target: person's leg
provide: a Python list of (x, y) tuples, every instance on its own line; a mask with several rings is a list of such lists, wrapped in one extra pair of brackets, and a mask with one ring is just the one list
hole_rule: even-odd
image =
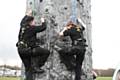
[(33, 78), (33, 74), (31, 70), (26, 70), (25, 73), (26, 79), (24, 80), (35, 80)]
[(32, 56), (37, 59), (34, 61), (36, 61), (33, 66), (34, 69), (38, 72), (43, 72), (43, 70), (41, 68), (45, 63), (47, 60), (49, 56), (50, 52), (49, 50), (39, 47), (37, 47), (33, 49), (33, 53)]
[(82, 63), (84, 59), (85, 51), (85, 49), (81, 50), (80, 49), (79, 54), (76, 54), (76, 62), (75, 75), (75, 80), (81, 80), (81, 75)]
[(26, 58), (22, 61), (25, 61), (23, 63), (25, 66), (25, 70), (26, 80), (33, 80), (33, 77), (31, 65), (31, 58)]
[(60, 58), (62, 63), (64, 63), (67, 69), (68, 70), (70, 71), (74, 70), (75, 66), (75, 59), (74, 55), (71, 55), (69, 51), (71, 50), (67, 51), (65, 50), (67, 49), (64, 49), (59, 51)]
[[(33, 78), (31, 68), (31, 59), (30, 55), (26, 55), (28, 54), (30, 53), (28, 53), (22, 49), (18, 49), (18, 52), (21, 59), (25, 67), (25, 72), (26, 80), (33, 80)], [(24, 53), (25, 52), (27, 53)]]

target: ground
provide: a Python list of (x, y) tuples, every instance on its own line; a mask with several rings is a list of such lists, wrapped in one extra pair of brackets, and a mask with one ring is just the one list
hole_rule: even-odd
[(16, 77), (18, 78), (14, 77), (0, 77), (0, 80), (20, 80), (20, 78)]
[(99, 77), (95, 80), (112, 80), (112, 77)]

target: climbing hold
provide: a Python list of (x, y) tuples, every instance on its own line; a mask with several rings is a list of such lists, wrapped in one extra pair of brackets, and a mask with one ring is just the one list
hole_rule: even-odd
[(37, 13), (36, 11), (33, 11), (33, 14), (34, 16), (38, 14)]
[(28, 3), (31, 5), (32, 5), (32, 2)]
[(66, 10), (69, 8), (65, 7), (63, 8)]
[(56, 16), (52, 16), (52, 17), (54, 20)]
[(80, 3), (81, 6), (84, 7), (83, 3)]
[(41, 3), (43, 0), (40, 0)]
[(45, 12), (48, 12), (48, 9), (46, 9)]
[(55, 23), (54, 26), (58, 26), (58, 23)]

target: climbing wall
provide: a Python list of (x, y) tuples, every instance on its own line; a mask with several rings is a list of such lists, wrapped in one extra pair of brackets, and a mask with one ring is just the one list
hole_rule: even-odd
[[(45, 17), (45, 18), (47, 22), (47, 27), (46, 31), (42, 32), (37, 34), (37, 38), (39, 39), (39, 45), (44, 48), (49, 49), (51, 53), (47, 61), (43, 67), (41, 68), (45, 69), (45, 73), (41, 74), (36, 73), (36, 74), (33, 75), (34, 79), (35, 80), (74, 80), (74, 72), (70, 72), (66, 70), (66, 68), (64, 64), (60, 63), (59, 54), (54, 50), (53, 46), (56, 45), (61, 48), (63, 48), (67, 46), (70, 46), (71, 41), (69, 37), (65, 38), (64, 41), (60, 39), (58, 39), (58, 35), (57, 33), (62, 30), (66, 23), (74, 17), (75, 17), (79, 16), (87, 26), (85, 33), (84, 33), (87, 40), (88, 47), (86, 53), (83, 65), (83, 70), (82, 68), (83, 73), (81, 77), (82, 77), (82, 80), (93, 80), (92, 77), (91, 71), (92, 69), (92, 57), (91, 40), (91, 16), (90, 11), (91, 9), (90, 0), (27, 0), (27, 9), (31, 8), (34, 12), (33, 11), (33, 16), (35, 16), (36, 24), (36, 25), (40, 25), (41, 24), (40, 19), (41, 17)], [(33, 58), (32, 63), (33, 64), (38, 64), (34, 62), (36, 62), (37, 58)], [(73, 15), (75, 16), (72, 16)]]

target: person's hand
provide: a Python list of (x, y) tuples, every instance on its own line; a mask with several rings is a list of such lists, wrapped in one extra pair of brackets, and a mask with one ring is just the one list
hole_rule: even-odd
[(78, 22), (82, 22), (79, 16), (77, 19)]
[(63, 36), (63, 33), (61, 32), (60, 31), (59, 36)]
[(41, 22), (44, 23), (45, 22), (45, 18), (41, 18)]
[(68, 29), (66, 28), (68, 27), (64, 27), (64, 29), (58, 34), (61, 36), (63, 36), (63, 32)]
[(32, 16), (32, 10), (30, 9), (28, 9), (26, 13), (27, 14), (25, 15)]

